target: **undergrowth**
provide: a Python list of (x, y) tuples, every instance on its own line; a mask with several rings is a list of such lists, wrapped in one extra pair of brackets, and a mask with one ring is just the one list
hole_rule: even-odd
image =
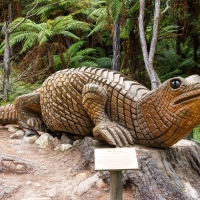
[[(19, 81), (15, 82), (13, 81), (19, 76), (19, 72), (15, 69), (11, 68), (11, 73), (9, 82), (10, 82), (9, 88), (9, 92), (8, 101), (5, 101), (3, 98), (3, 87), (2, 82), (1, 80), (0, 83), (0, 106), (2, 106), (13, 103), (16, 98), (17, 97), (21, 95), (30, 93), (41, 87), (41, 85), (40, 81), (33, 84), (28, 83), (23, 81)], [(2, 80), (3, 72), (2, 68), (1, 70), (0, 68), (0, 79)]]
[(198, 125), (195, 129), (194, 127), (193, 134), (193, 139), (200, 141), (200, 125)]

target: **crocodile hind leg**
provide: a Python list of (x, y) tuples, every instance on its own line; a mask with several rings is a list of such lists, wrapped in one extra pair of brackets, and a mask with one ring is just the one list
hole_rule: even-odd
[(95, 84), (88, 84), (84, 86), (82, 94), (83, 100), (82, 98), (82, 103), (84, 107), (90, 118), (91, 118), (95, 125), (93, 132), (94, 136), (100, 140), (106, 141), (108, 143), (112, 145), (119, 146), (128, 146), (134, 143), (131, 135), (123, 126), (111, 121), (105, 112), (105, 106), (107, 99), (107, 92), (105, 88)]
[(39, 91), (37, 91), (30, 94), (24, 95), (17, 97), (14, 104), (15, 104), (15, 107), (18, 113), (18, 124), (20, 128), (23, 128), (35, 131), (45, 131), (46, 128), (42, 120), (42, 116), (40, 102), (40, 96)]

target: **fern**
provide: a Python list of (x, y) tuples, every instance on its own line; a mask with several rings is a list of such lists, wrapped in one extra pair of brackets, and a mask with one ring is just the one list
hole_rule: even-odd
[(34, 46), (36, 39), (36, 37), (34, 33), (33, 36), (31, 36), (24, 42), (23, 47), (20, 53), (21, 53), (25, 52), (33, 46)]
[(71, 57), (72, 56), (76, 53), (74, 52), (76, 52), (82, 47), (85, 42), (84, 41), (80, 41), (78, 42), (77, 42), (73, 44), (69, 47), (68, 51)]
[(75, 31), (79, 30), (90, 31), (90, 27), (88, 23), (79, 21), (78, 20), (74, 20), (71, 15), (67, 16), (63, 16), (55, 18), (55, 20), (53, 22), (53, 31), (56, 32), (60, 32), (64, 30), (77, 30)]
[(101, 57), (106, 57), (107, 56), (104, 48), (100, 47), (97, 47), (95, 48), (100, 56)]
[[(193, 61), (192, 53), (193, 53), (190, 49), (187, 44), (182, 48), (182, 52), (184, 56), (184, 57), (180, 55), (177, 55), (174, 47), (174, 44), (169, 42), (169, 39), (166, 44), (166, 46), (164, 42), (159, 44), (159, 45), (157, 49), (156, 58), (155, 56), (157, 63), (159, 69), (160, 67), (159, 74), (160, 76), (162, 81), (164, 81), (175, 76), (187, 76), (187, 74), (185, 74), (193, 68), (193, 67), (197, 66), (197, 63)], [(164, 51), (163, 49), (164, 47)]]
[(10, 44), (12, 45), (16, 43), (18, 43), (28, 38), (28, 37), (33, 35), (33, 33), (26, 33), (28, 32), (18, 33), (18, 32), (14, 34), (11, 34), (10, 39)]
[(101, 21), (103, 22), (98, 23), (95, 27), (88, 35), (89, 36), (95, 33), (95, 32), (99, 32), (104, 29), (106, 25), (106, 21)]
[(177, 27), (176, 25), (168, 25), (170, 26), (160, 27), (159, 32), (158, 39), (169, 38), (170, 37), (174, 37), (176, 35)]
[(113, 23), (114, 22), (117, 20), (117, 19), (121, 11), (122, 7), (122, 2), (119, 0), (110, 0), (109, 3), (109, 8)]
[(106, 20), (106, 8), (101, 8), (97, 9), (92, 12), (91, 13), (88, 17), (89, 18), (95, 20), (97, 23), (102, 21), (105, 20)]
[(112, 59), (107, 57), (101, 57), (103, 58), (99, 58), (95, 60), (95, 61), (99, 67), (104, 68), (106, 68), (111, 69), (112, 61)]
[(96, 52), (96, 50), (92, 48), (88, 48), (77, 52), (77, 54), (75, 55), (80, 56), (80, 55), (83, 56), (81, 55), (95, 54)]
[(97, 63), (90, 61), (84, 61), (82, 62), (81, 62), (77, 65), (75, 66), (76, 68), (81, 67), (87, 66), (88, 67), (99, 67)]

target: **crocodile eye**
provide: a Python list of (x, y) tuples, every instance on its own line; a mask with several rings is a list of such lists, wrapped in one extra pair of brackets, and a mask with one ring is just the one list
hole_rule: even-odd
[(181, 83), (181, 81), (177, 79), (171, 81), (170, 86), (174, 89), (176, 89), (180, 87)]

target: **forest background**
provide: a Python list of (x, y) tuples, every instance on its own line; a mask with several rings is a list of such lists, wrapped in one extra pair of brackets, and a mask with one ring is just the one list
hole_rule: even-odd
[[(97, 67), (110, 69), (114, 67), (115, 51), (118, 50), (117, 61), (119, 64), (118, 68), (121, 72), (149, 88), (151, 88), (151, 82), (145, 67), (145, 60), (141, 46), (139, 24), (138, 20), (141, 0), (43, 0), (0, 0), (0, 7), (0, 52), (0, 74), (2, 79), (5, 72), (4, 65), (6, 37), (5, 30), (5, 22), (9, 33), (9, 46), (10, 60), (8, 97), (3, 96), (3, 83), (0, 87), (1, 93), (1, 105), (11, 102), (18, 96), (32, 91), (40, 87), (43, 81), (50, 75), (58, 70), (69, 68), (75, 68), (85, 66)], [(154, 69), (162, 82), (170, 78), (177, 76), (186, 77), (193, 74), (200, 74), (200, 0), (160, 0), (160, 14), (158, 20), (158, 30), (156, 48), (153, 64)], [(146, 0), (143, 20), (147, 50), (150, 51), (153, 34), (155, 7), (156, 0)], [(116, 47), (114, 43), (117, 23), (119, 30), (119, 36)], [(200, 139), (198, 128), (197, 129), (196, 139)]]

